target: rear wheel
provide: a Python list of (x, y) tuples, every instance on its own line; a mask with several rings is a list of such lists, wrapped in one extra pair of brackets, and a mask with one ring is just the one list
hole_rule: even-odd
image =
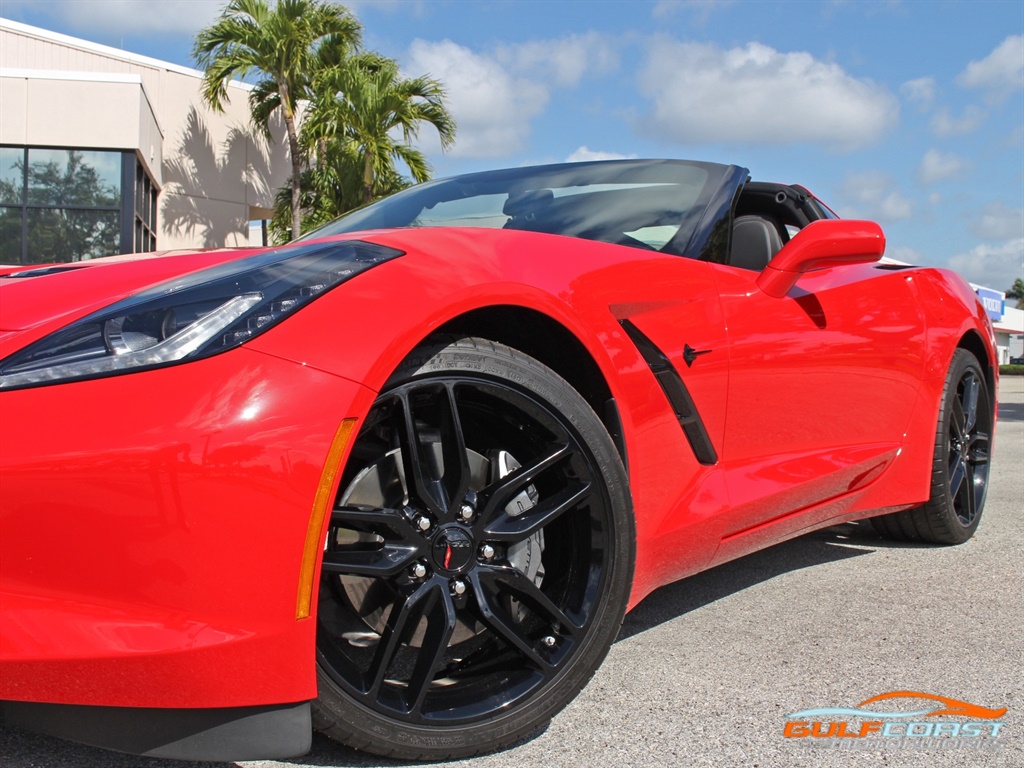
[(987, 490), (989, 473), (989, 452), (994, 416), (985, 378), (976, 358), (965, 350), (957, 348), (947, 374), (936, 434), (930, 499), (925, 505), (908, 511), (872, 518), (872, 524), (879, 533), (890, 538), (939, 544), (960, 544), (971, 538), (980, 522)]
[(635, 536), (625, 474), (608, 434), (589, 406), (565, 381), (536, 361), (510, 348), (477, 339), (447, 339), (422, 347), (391, 378), (363, 424), (343, 475), (324, 554), (318, 606), (317, 647), (319, 697), (314, 708), (314, 726), (337, 740), (379, 754), (412, 759), (463, 757), (505, 746), (543, 725), (581, 690), (603, 659), (619, 628), (631, 583)]

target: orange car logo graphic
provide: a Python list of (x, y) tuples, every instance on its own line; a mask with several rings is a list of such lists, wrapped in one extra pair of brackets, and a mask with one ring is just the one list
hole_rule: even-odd
[[(968, 717), (972, 719), (998, 719), (1008, 712), (1006, 708), (995, 710), (951, 698), (927, 693), (911, 691), (896, 691), (881, 694), (862, 701), (856, 708), (817, 708), (792, 713), (786, 716), (787, 719), (802, 719), (814, 717), (842, 716), (865, 717), (876, 719), (883, 719), (944, 716), (948, 715)], [(931, 708), (912, 711), (887, 712), (863, 709), (867, 705), (886, 700), (899, 698), (924, 699), (935, 701), (939, 704)]]
[[(998, 720), (1008, 712), (1006, 708), (994, 709), (953, 698), (923, 692), (903, 690), (884, 693), (866, 699), (854, 707), (829, 707), (803, 710), (787, 714), (783, 734), (787, 738), (835, 739), (841, 741), (871, 737), (894, 739), (942, 739), (943, 744), (955, 746), (969, 741), (979, 746), (986, 744), (994, 746), (1004, 723)], [(927, 701), (928, 705), (898, 708), (898, 700)], [(833, 718), (858, 718), (856, 722)], [(939, 719), (953, 717), (961, 720)]]

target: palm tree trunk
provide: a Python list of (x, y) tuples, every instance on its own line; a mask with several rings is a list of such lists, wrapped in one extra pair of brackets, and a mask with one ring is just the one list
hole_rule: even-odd
[(298, 238), (301, 233), (301, 168), (302, 162), (294, 116), (290, 101), (290, 95), (287, 84), (282, 81), (278, 81), (281, 105), (288, 138), (292, 169), (291, 186), (292, 240)]
[(363, 203), (371, 203), (373, 199), (374, 163), (374, 157), (371, 149), (367, 146), (364, 162), (363, 187)]

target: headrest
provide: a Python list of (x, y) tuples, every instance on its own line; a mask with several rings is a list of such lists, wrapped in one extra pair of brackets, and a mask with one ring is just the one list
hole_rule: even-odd
[(529, 213), (534, 213), (543, 208), (555, 198), (551, 189), (540, 189), (538, 190), (529, 190), (511, 194), (504, 204), (502, 213), (512, 217), (522, 216)]

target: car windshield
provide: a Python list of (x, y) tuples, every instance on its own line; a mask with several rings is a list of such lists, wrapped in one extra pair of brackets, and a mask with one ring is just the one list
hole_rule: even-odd
[(626, 160), (541, 166), (471, 174), (421, 184), (357, 210), (305, 235), (303, 239), (374, 229), (404, 227), (484, 227), (556, 234), (682, 255), (698, 225), (705, 207), (729, 167), (715, 164), (671, 160), (651, 161)]

